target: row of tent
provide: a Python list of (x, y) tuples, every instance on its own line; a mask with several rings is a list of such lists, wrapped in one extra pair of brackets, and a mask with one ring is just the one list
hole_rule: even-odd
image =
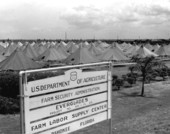
[(84, 42), (77, 43), (71, 42), (66, 43), (62, 41), (60, 43), (54, 42), (48, 42), (34, 43), (36, 42), (30, 43), (26, 42), (22, 43), (20, 42), (16, 43), (12, 42), (6, 42), (4, 43), (0, 42), (0, 70), (25, 70), (29, 69), (42, 68), (48, 62), (53, 63), (58, 62), (56, 63), (69, 64), (81, 64), (97, 62), (104, 61), (128, 61), (132, 56), (137, 55), (143, 58), (147, 56), (166, 56), (170, 55), (170, 49), (169, 45), (158, 45), (158, 44), (153, 46), (150, 44), (135, 44), (125, 43), (119, 44), (115, 42), (114, 41), (111, 45), (105, 42), (97, 41), (92, 43)]

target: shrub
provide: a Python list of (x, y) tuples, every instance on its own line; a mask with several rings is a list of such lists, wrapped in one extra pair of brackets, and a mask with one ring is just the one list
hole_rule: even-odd
[(128, 77), (127, 80), (127, 82), (131, 85), (136, 83), (136, 79), (133, 77)]
[(17, 97), (19, 94), (19, 77), (18, 73), (12, 72), (9, 72), (5, 73), (1, 73), (0, 76), (0, 94), (3, 96), (13, 98), (17, 98)]
[(12, 114), (19, 113), (20, 110), (19, 105), (19, 100), (11, 98), (4, 97), (0, 96), (0, 114)]
[(161, 68), (153, 70), (157, 73), (157, 76), (162, 77), (163, 80), (167, 79), (166, 78), (167, 75), (168, 77), (168, 72), (166, 68)]
[(112, 75), (112, 80), (118, 79), (118, 76), (116, 75)]
[(124, 83), (123, 79), (117, 79), (115, 82), (115, 86), (117, 86), (117, 89), (120, 90), (120, 87), (123, 86), (123, 82)]
[(124, 81), (123, 87), (128, 88), (133, 86), (126, 81)]
[(124, 81), (128, 80), (127, 79), (127, 75), (123, 75), (121, 76)]
[(32, 73), (29, 75), (28, 76), (28, 81), (32, 81), (46, 78), (53, 77), (59, 75), (64, 74), (63, 71), (58, 71), (60, 72), (55, 71), (57, 72), (53, 71), (55, 72), (44, 72)]
[(118, 78), (118, 76), (116, 75), (112, 75), (112, 85), (115, 86), (115, 83)]

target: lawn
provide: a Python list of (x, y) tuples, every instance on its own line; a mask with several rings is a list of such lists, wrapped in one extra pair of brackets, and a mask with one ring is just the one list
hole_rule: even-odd
[[(112, 106), (113, 104), (112, 117), (113, 117), (112, 124), (112, 133), (115, 134), (169, 134), (170, 132), (170, 97), (170, 91), (169, 87), (170, 85), (170, 81), (167, 81), (163, 82), (159, 82), (145, 85), (145, 97), (141, 97), (139, 96), (140, 90), (140, 86), (138, 86), (130, 88), (126, 88), (122, 89), (119, 91), (115, 91), (111, 94), (113, 94)], [(19, 115), (0, 115), (0, 134), (18, 134), (19, 132)], [(100, 123), (99, 123), (90, 127), (83, 129), (73, 133), (74, 134), (108, 134), (109, 132), (109, 121), (105, 121)]]

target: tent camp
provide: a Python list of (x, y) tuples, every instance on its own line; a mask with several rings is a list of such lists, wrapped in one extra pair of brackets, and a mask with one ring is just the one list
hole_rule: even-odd
[(153, 46), (153, 51), (155, 52), (159, 49), (160, 45), (158, 44), (157, 44)]
[(39, 56), (38, 55), (38, 54), (34, 48), (31, 44), (28, 44), (24, 50), (23, 51), (29, 58), (33, 59)]
[(158, 55), (161, 56), (165, 56), (170, 55), (170, 53), (167, 53), (169, 52), (165, 49), (164, 45), (162, 45), (154, 52)]
[(101, 55), (103, 53), (102, 50), (97, 47), (93, 44), (90, 44), (90, 47), (88, 49), (92, 55), (97, 56)]
[(5, 52), (5, 48), (4, 47), (0, 45), (0, 55)]
[(70, 64), (82, 64), (89, 63), (98, 62), (99, 60), (94, 57), (89, 51), (88, 48), (80, 46), (78, 49), (64, 60), (63, 63)]
[(75, 52), (78, 48), (78, 47), (75, 43), (71, 42), (70, 42), (67, 49), (67, 52), (71, 54)]
[(60, 43), (61, 44), (59, 44), (56, 46), (55, 47), (56, 50), (63, 55), (65, 55), (66, 58), (69, 54), (67, 51), (66, 46), (62, 46), (64, 45)]
[(50, 48), (47, 48), (47, 50), (36, 58), (34, 59), (36, 60), (51, 61), (59, 61), (67, 58), (67, 56), (61, 52), (56, 50), (55, 46), (51, 46)]
[(115, 61), (120, 61), (129, 60), (129, 58), (125, 56), (123, 52), (118, 48), (117, 47), (115, 43), (111, 46), (111, 47), (106, 50), (99, 58), (100, 60), (105, 61), (110, 61), (108, 60)]
[(0, 63), (0, 70), (23, 70), (32, 69), (41, 68), (42, 66), (42, 65), (33, 61), (29, 58), (21, 51), (15, 50), (12, 54)]
[(136, 53), (136, 52), (140, 47), (139, 46), (135, 44), (136, 45), (133, 45), (129, 48), (125, 51), (127, 52), (125, 52), (128, 57), (130, 57)]
[(2, 62), (6, 57), (0, 54), (0, 62)]
[(140, 47), (133, 56), (137, 55), (142, 58), (144, 58), (150, 56), (156, 56), (154, 57), (159, 56), (153, 52), (152, 52), (146, 48), (142, 45)]
[(35, 45), (33, 46), (37, 53), (40, 55), (45, 52), (47, 48), (45, 48), (47, 47), (41, 44), (35, 43), (37, 44), (33, 44)]
[(154, 48), (150, 43), (148, 43), (144, 45), (144, 47), (151, 51), (155, 49)]
[(12, 53), (16, 50), (18, 46), (14, 43), (12, 43), (5, 49), (4, 53), (1, 54), (5, 56), (10, 56), (11, 54)]

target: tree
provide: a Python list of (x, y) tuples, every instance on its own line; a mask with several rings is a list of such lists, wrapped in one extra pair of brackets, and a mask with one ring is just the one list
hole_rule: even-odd
[(144, 96), (144, 84), (148, 78), (149, 78), (153, 77), (150, 75), (154, 74), (154, 70), (157, 69), (162, 68), (160, 67), (165, 67), (165, 64), (155, 59), (156, 58), (152, 56), (150, 57), (141, 58), (137, 56), (133, 57), (132, 56), (132, 61), (137, 63), (133, 66), (134, 68), (133, 70), (140, 72), (141, 72), (142, 78), (142, 83), (141, 96)]

